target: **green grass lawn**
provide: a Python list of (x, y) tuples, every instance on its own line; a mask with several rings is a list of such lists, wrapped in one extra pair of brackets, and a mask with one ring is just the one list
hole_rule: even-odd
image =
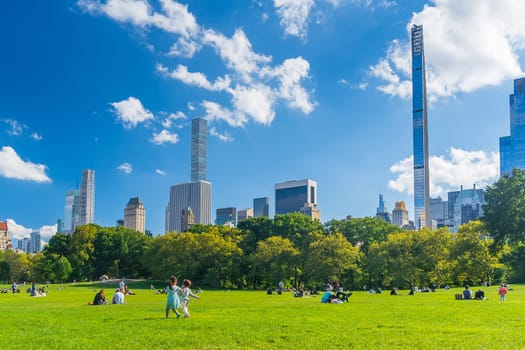
[[(496, 286), (484, 287), (487, 301), (456, 301), (453, 296), (462, 289), (438, 290), (434, 293), (418, 293), (409, 297), (407, 291), (400, 291), (400, 295), (372, 294), (365, 292), (354, 292), (348, 304), (320, 304), (320, 296), (294, 298), (291, 293), (268, 295), (263, 291), (203, 291), (200, 300), (192, 299), (190, 307), (191, 319), (176, 319), (172, 313), (169, 319), (164, 319), (166, 295), (158, 295), (146, 288), (150, 282), (129, 286), (138, 294), (126, 297), (126, 305), (89, 306), (99, 285), (80, 284), (50, 285), (47, 297), (30, 297), (23, 289), (21, 294), (0, 294), (0, 312), (1, 318), (0, 347), (16, 349), (169, 349), (185, 347), (189, 349), (271, 349), (275, 348), (304, 349), (340, 349), (345, 348), (364, 349), (379, 348), (400, 349), (415, 348), (438, 349), (525, 349), (525, 286), (513, 285), (504, 303), (500, 302)], [(104, 284), (109, 301), (118, 282), (114, 282)]]

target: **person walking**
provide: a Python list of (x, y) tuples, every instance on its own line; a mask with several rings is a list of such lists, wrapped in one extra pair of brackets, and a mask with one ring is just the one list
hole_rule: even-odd
[(500, 295), (500, 299), (503, 303), (505, 300), (505, 298), (508, 291), (505, 285), (505, 284), (502, 283), (498, 289), (498, 294)]
[(176, 310), (181, 307), (181, 304), (179, 296), (180, 292), (180, 288), (177, 285), (177, 279), (175, 276), (171, 276), (168, 281), (168, 286), (164, 289), (167, 295), (166, 308), (165, 315), (167, 320), (169, 313), (170, 309), (175, 313), (177, 318), (180, 318), (180, 313)]
[(190, 297), (197, 298), (195, 299), (200, 299), (200, 297), (192, 292), (190, 288), (192, 284), (190, 280), (186, 279), (184, 279), (182, 285), (181, 292), (180, 290), (181, 300), (182, 298), (181, 303), (185, 318), (190, 318), (190, 314), (188, 309), (189, 307)]

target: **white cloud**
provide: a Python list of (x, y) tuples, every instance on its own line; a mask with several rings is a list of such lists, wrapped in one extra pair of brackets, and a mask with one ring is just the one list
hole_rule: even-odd
[(217, 120), (221, 120), (227, 122), (230, 126), (237, 127), (242, 127), (246, 123), (246, 119), (244, 114), (235, 114), (231, 111), (214, 102), (204, 100), (201, 105), (205, 108), (206, 114), (204, 118), (210, 121)]
[(140, 123), (147, 121), (154, 118), (154, 116), (149, 110), (144, 108), (140, 100), (134, 97), (129, 96), (127, 100), (123, 100), (119, 102), (110, 103), (113, 107), (118, 120), (121, 120), (125, 128), (134, 128)]
[(189, 58), (193, 57), (195, 53), (199, 51), (202, 46), (198, 42), (188, 39), (184, 37), (179, 37), (177, 41), (171, 46), (169, 51), (167, 55), (170, 56), (175, 56)]
[(5, 119), (1, 120), (8, 125), (8, 129), (4, 130), (9, 135), (14, 136), (18, 136), (22, 135), (24, 129), (27, 129), (27, 126), (13, 119)]
[(172, 127), (174, 121), (187, 119), (186, 115), (182, 112), (179, 111), (175, 113), (170, 113), (162, 122), (162, 126), (166, 129), (168, 129)]
[(315, 4), (314, 0), (274, 0), (274, 7), (276, 8), (276, 12), (280, 19), (280, 25), (284, 28), (285, 34), (305, 38), (307, 33), (308, 23), (307, 23), (310, 11)]
[(406, 98), (411, 96), (410, 76), (411, 74), (409, 37), (412, 24), (424, 25), (424, 40), (427, 75), (427, 88), (430, 101), (460, 93), (467, 93), (486, 86), (497, 85), (507, 79), (513, 79), (523, 74), (519, 61), (520, 55), (525, 47), (525, 23), (522, 19), (525, 14), (525, 2), (512, 0), (478, 0), (475, 6), (467, 2), (442, 0), (433, 0), (434, 6), (425, 6), (421, 12), (415, 13), (407, 27), (408, 38), (403, 41), (393, 40), (387, 51), (387, 55), (370, 69), (372, 75), (385, 82), (378, 88), (385, 93)]
[(19, 240), (30, 237), (31, 232), (38, 231), (42, 239), (47, 239), (47, 240), (56, 234), (57, 230), (57, 224), (53, 225), (45, 225), (35, 231), (31, 228), (27, 228), (22, 225), (18, 224), (12, 219), (6, 219), (7, 224), (9, 233), (13, 239)]
[(155, 133), (154, 132), (153, 137), (150, 141), (155, 144), (160, 145), (166, 143), (170, 143), (174, 144), (178, 143), (179, 139), (178, 135), (175, 133), (171, 133), (167, 130), (163, 129), (160, 133)]
[(34, 132), (29, 136), (36, 141), (38, 141), (42, 140), (42, 136), (35, 132)]
[[(429, 163), (430, 195), (433, 197), (439, 196), (446, 198), (447, 192), (459, 190), (462, 185), (467, 188), (471, 188), (474, 184), (479, 188), (483, 188), (491, 184), (499, 178), (499, 154), (495, 152), (489, 153), (482, 151), (467, 151), (455, 148), (449, 149), (449, 157), (441, 156), (430, 156)], [(392, 173), (397, 174), (397, 178), (389, 181), (388, 187), (395, 191), (413, 195), (413, 157), (411, 156), (402, 160), (391, 166), (390, 170)]]
[(207, 78), (203, 73), (197, 72), (189, 72), (187, 67), (183, 65), (178, 65), (177, 68), (170, 73), (167, 68), (157, 63), (157, 70), (161, 73), (165, 74), (170, 77), (174, 79), (179, 80), (188, 85), (192, 85), (212, 91), (221, 91), (226, 89), (230, 84), (230, 79), (227, 75), (223, 77), (218, 77), (214, 83), (209, 82)]
[(117, 167), (116, 169), (125, 173), (125, 174), (129, 174), (133, 171), (133, 167), (132, 164), (125, 162)]
[(233, 140), (233, 138), (227, 133), (222, 134), (218, 132), (217, 132), (215, 127), (211, 127), (209, 132), (210, 134), (211, 135), (216, 137), (220, 140), (224, 142), (232, 142)]
[(155, 172), (160, 175), (164, 175), (162, 176), (166, 175), (166, 172), (159, 169), (156, 169)]
[(45, 173), (47, 166), (42, 164), (37, 164), (27, 161), (22, 160), (13, 148), (8, 146), (3, 146), (0, 152), (0, 176), (8, 178), (45, 183), (51, 182), (51, 180)]
[(247, 114), (253, 118), (256, 122), (266, 125), (270, 125), (275, 116), (275, 112), (273, 106), (276, 98), (274, 93), (268, 86), (261, 84), (255, 84), (251, 86), (245, 86), (237, 85), (235, 89), (230, 89), (229, 91), (233, 97), (232, 102), (235, 108), (237, 120), (242, 120), (245, 114)]

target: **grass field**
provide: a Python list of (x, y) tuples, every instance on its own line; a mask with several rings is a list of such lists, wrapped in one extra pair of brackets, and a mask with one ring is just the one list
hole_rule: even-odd
[[(25, 293), (25, 286), (20, 294), (0, 294), (0, 310), (1, 320), (0, 344), (1, 348), (22, 349), (170, 349), (178, 348), (199, 349), (270, 349), (278, 348), (313, 349), (369, 349), (373, 348), (406, 349), (411, 348), (444, 349), (525, 349), (525, 286), (515, 284), (504, 303), (500, 302), (495, 286), (484, 288), (488, 301), (456, 301), (453, 296), (462, 289), (438, 290), (434, 293), (418, 293), (409, 297), (407, 291), (400, 291), (400, 295), (390, 297), (389, 293), (373, 294), (355, 291), (348, 304), (321, 304), (319, 296), (294, 298), (291, 293), (268, 295), (262, 291), (203, 291), (200, 301), (192, 299), (190, 307), (191, 319), (176, 319), (172, 313), (167, 321), (164, 314), (166, 296), (156, 294), (148, 288), (149, 282), (129, 285), (138, 295), (127, 296), (125, 305), (88, 306), (100, 284), (50, 285), (47, 297), (31, 297)], [(103, 284), (109, 301), (116, 286), (116, 282)]]

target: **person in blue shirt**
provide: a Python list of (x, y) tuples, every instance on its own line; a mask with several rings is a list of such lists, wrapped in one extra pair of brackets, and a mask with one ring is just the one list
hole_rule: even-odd
[(467, 300), (471, 300), (472, 298), (472, 291), (470, 290), (468, 285), (466, 285), (464, 290), (463, 291), (463, 299)]

